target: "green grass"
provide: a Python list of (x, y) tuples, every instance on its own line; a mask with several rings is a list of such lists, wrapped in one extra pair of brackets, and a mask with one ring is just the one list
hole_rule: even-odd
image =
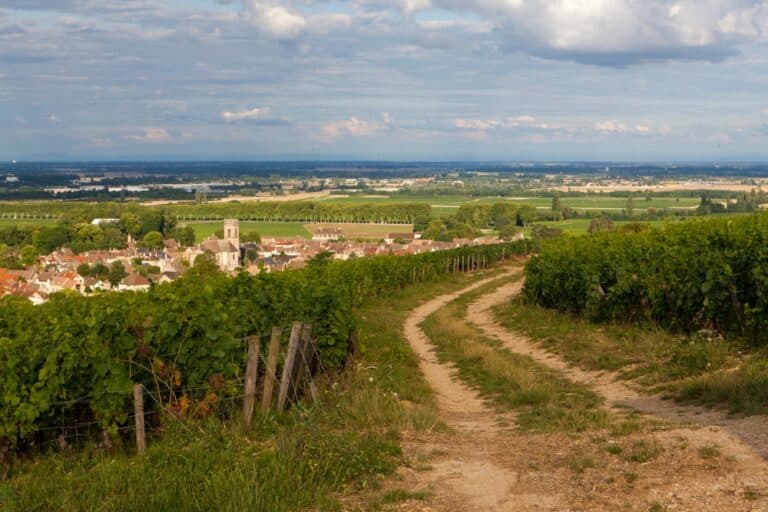
[[(263, 237), (296, 237), (311, 238), (311, 234), (302, 223), (294, 222), (258, 222), (242, 221), (240, 224), (241, 235), (255, 230)], [(192, 222), (182, 223), (182, 225), (189, 225), (194, 229), (197, 242), (205, 240), (212, 235), (217, 230), (223, 228), (223, 222), (219, 221), (214, 221), (210, 222)]]
[(576, 432), (594, 428), (607, 428), (613, 421), (612, 416), (601, 407), (602, 399), (587, 387), (569, 381), (556, 371), (535, 363), (530, 357), (510, 352), (502, 347), (497, 341), (484, 338), (475, 327), (468, 324), (464, 319), (469, 302), (503, 283), (506, 279), (488, 284), (464, 295), (428, 317), (421, 326), (436, 346), (439, 359), (455, 363), (461, 378), (490, 400), (502, 411), (518, 410), (517, 420), (519, 427), (526, 431), (544, 432), (563, 431)]
[(653, 391), (663, 390), (671, 398), (683, 403), (726, 407), (730, 412), (750, 415), (768, 413), (768, 364), (764, 350), (751, 349), (734, 340), (726, 340), (697, 333), (690, 336), (676, 335), (657, 327), (610, 323), (596, 324), (575, 316), (527, 304), (518, 299), (509, 304), (498, 306), (493, 310), (497, 318), (506, 328), (526, 334), (544, 348), (556, 353), (568, 361), (584, 369), (596, 371), (603, 370), (618, 372), (619, 376), (646, 387)]
[(747, 415), (762, 414), (768, 414), (768, 359), (764, 350), (750, 355), (736, 370), (710, 373), (682, 383), (675, 389), (673, 397), (680, 402), (704, 405), (723, 405), (727, 407), (729, 412)]
[(720, 456), (720, 451), (718, 447), (714, 445), (706, 445), (697, 450), (701, 458), (708, 459), (716, 458)]
[(51, 226), (56, 224), (56, 220), (47, 219), (43, 220), (31, 219), (0, 219), (0, 229), (8, 227), (14, 227), (22, 225), (43, 226)]
[[(359, 351), (347, 370), (334, 385), (322, 384), (319, 404), (305, 403), (282, 415), (257, 414), (252, 431), (245, 432), (239, 420), (167, 421), (163, 435), (151, 435), (145, 457), (133, 456), (129, 438), (111, 454), (93, 445), (75, 452), (40, 455), (33, 460), (17, 462), (10, 479), (0, 483), (0, 511), (111, 511), (120, 510), (197, 511), (217, 510), (224, 511), (341, 511), (337, 495), (374, 492), (367, 510), (373, 510), (375, 504), (421, 497), (395, 492), (375, 496), (383, 476), (391, 473), (402, 461), (398, 438), (400, 431), (440, 429), (432, 393), (418, 370), (418, 362), (403, 336), (402, 324), (409, 311), (422, 300), (468, 285), (475, 277), (457, 274), (429, 284), (406, 288), (358, 312)], [(229, 404), (233, 418), (239, 413), (239, 403)]]

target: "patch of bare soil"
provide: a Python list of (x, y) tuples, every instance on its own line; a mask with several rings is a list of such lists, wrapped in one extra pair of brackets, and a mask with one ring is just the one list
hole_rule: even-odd
[[(332, 195), (329, 190), (314, 192), (305, 192), (282, 195), (258, 195), (254, 196), (238, 195), (233, 195), (209, 201), (209, 203), (224, 203), (236, 201), (241, 202), (281, 202), (296, 201), (312, 199), (319, 199)], [(190, 202), (187, 200), (155, 200), (151, 201), (146, 201), (141, 203), (142, 205), (151, 206), (163, 205)], [(349, 197), (343, 195), (333, 197)]]
[[(450, 432), (405, 433), (404, 446), (409, 462), (386, 487), (416, 493), (421, 497), (383, 506), (384, 510), (452, 512), (475, 511), (640, 511), (657, 510), (680, 511), (768, 511), (768, 467), (752, 448), (724, 426), (698, 421), (705, 428), (653, 427), (627, 436), (615, 437), (602, 430), (575, 434), (534, 434), (517, 431), (513, 416), (496, 413), (475, 392), (459, 381), (454, 368), (438, 361), (430, 341), (418, 326), (426, 317), (459, 296), (491, 281), (483, 280), (459, 292), (435, 298), (414, 310), (406, 322), (405, 333), (420, 362), (421, 369), (436, 394), (441, 416), (451, 428)], [(670, 420), (713, 419), (715, 412), (684, 410), (654, 397), (643, 397), (607, 375), (573, 369), (553, 355), (542, 351), (522, 336), (508, 332), (494, 322), (489, 308), (519, 292), (519, 284), (509, 284), (485, 295), (470, 306), (468, 318), (489, 336), (499, 338), (509, 349), (528, 355), (603, 394), (612, 408), (632, 407)]]

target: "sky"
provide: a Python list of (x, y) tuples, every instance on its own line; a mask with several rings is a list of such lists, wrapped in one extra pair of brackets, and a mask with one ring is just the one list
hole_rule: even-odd
[(265, 160), (274, 159), (477, 160), (768, 161), (768, 1), (742, 0), (143, 0), (0, 0), (0, 160)]

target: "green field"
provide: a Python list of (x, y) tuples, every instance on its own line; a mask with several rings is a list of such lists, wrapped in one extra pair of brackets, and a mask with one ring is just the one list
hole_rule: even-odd
[[(493, 196), (477, 197), (458, 195), (442, 195), (426, 194), (422, 195), (384, 194), (379, 195), (359, 194), (351, 194), (346, 196), (330, 196), (323, 198), (323, 202), (341, 204), (386, 204), (425, 203), (430, 204), (433, 210), (433, 216), (442, 216), (455, 214), (460, 205), (469, 203), (476, 204), (492, 204), (498, 202), (508, 202), (521, 205), (527, 205), (542, 209), (551, 209), (552, 199), (548, 197), (538, 197), (534, 196), (504, 197)], [(628, 197), (617, 197), (597, 195), (588, 197), (561, 197), (561, 206), (580, 210), (621, 210), (626, 208)], [(642, 197), (634, 197), (634, 209), (636, 213), (644, 212), (650, 208), (658, 209), (671, 208), (691, 208), (699, 204), (699, 198), (683, 197), (655, 197), (648, 200)]]
[(8, 227), (13, 227), (21, 225), (47, 226), (54, 225), (57, 221), (48, 219), (44, 220), (30, 219), (0, 219), (0, 229)]
[[(566, 234), (575, 235), (583, 235), (587, 234), (591, 219), (568, 219), (568, 220), (549, 222), (539, 222), (534, 225), (543, 226), (560, 229)], [(653, 221), (643, 221), (644, 224), (648, 224), (654, 227), (662, 227), (668, 223), (684, 222), (681, 220), (655, 220)], [(613, 221), (616, 228), (639, 221)], [(530, 232), (530, 228), (526, 228), (526, 233)]]
[[(263, 237), (296, 237), (311, 238), (311, 234), (302, 223), (294, 222), (249, 222), (240, 222), (240, 230), (242, 234), (255, 231)], [(197, 241), (200, 242), (211, 236), (218, 229), (224, 228), (222, 221), (212, 221), (210, 222), (198, 222), (182, 223), (182, 225), (189, 225), (194, 229)]]

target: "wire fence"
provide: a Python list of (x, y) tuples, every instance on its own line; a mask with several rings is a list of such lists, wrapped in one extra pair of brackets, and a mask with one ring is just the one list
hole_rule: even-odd
[[(59, 414), (58, 418), (43, 417), (33, 428), (33, 433), (16, 449), (31, 449), (37, 451), (45, 451), (57, 448), (61, 451), (72, 450), (84, 443), (98, 442), (111, 447), (114, 433), (124, 442), (145, 437), (145, 424), (152, 430), (161, 430), (164, 423), (174, 421), (183, 425), (190, 420), (213, 414), (235, 417), (239, 414), (230, 404), (261, 396), (261, 408), (266, 411), (282, 410), (304, 398), (308, 388), (313, 402), (318, 400), (317, 388), (318, 380), (333, 381), (333, 372), (328, 369), (321, 359), (314, 340), (311, 336), (301, 339), (294, 334), (303, 330), (311, 333), (311, 325), (294, 322), (287, 348), (283, 350), (286, 330), (280, 329), (271, 333), (237, 338), (247, 346), (256, 339), (259, 349), (249, 361), (247, 356), (238, 366), (238, 376), (226, 380), (226, 386), (203, 385), (189, 386), (176, 386), (156, 379), (151, 382), (136, 383), (141, 389), (141, 405), (135, 402), (135, 389), (100, 391), (93, 391), (78, 397), (51, 402), (50, 406)], [(92, 401), (104, 397), (121, 397), (126, 405), (120, 413), (113, 411), (111, 422), (97, 419), (91, 408)], [(268, 353), (265, 340), (271, 340), (278, 335), (277, 353)], [(247, 393), (248, 364), (254, 365), (251, 387), (254, 393)], [(296, 356), (291, 363), (287, 355), (292, 350)], [(276, 398), (283, 397), (285, 401), (275, 407)], [(174, 357), (175, 352), (155, 357)], [(15, 414), (5, 414), (2, 418), (11, 419)], [(239, 393), (231, 394), (232, 389), (241, 389)], [(269, 363), (275, 363), (273, 373)], [(247, 426), (251, 418), (244, 418)], [(293, 364), (287, 370), (285, 364)], [(137, 433), (137, 425), (143, 431)], [(137, 447), (139, 454), (144, 450)], [(262, 387), (255, 387), (258, 381)], [(115, 424), (114, 418), (121, 418)]]

